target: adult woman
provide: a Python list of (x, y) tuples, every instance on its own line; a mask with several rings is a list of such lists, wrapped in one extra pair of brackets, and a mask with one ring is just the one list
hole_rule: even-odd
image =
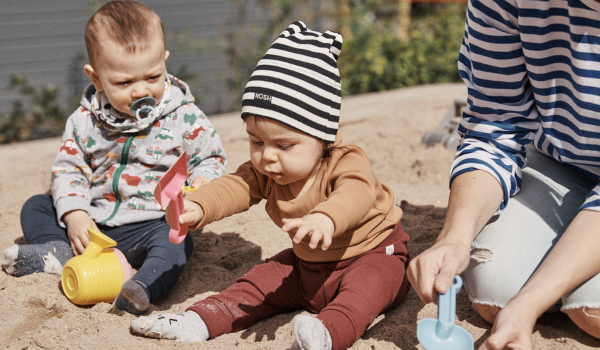
[(464, 39), (459, 59), (459, 71), (469, 90), (469, 101), (459, 128), (462, 138), (451, 173), (451, 191), (446, 220), (436, 244), (413, 260), (407, 275), (423, 302), (432, 302), (436, 292), (446, 292), (455, 274), (465, 272), (468, 293), (480, 315), (489, 322), (494, 322), (492, 334), (481, 346), (485, 349), (530, 349), (532, 332), (536, 319), (548, 309), (559, 307), (581, 328), (595, 337), (600, 337), (600, 277), (600, 187), (598, 183), (600, 176), (600, 73), (600, 3), (593, 0), (560, 1), (504, 0), (474, 0), (469, 3)]

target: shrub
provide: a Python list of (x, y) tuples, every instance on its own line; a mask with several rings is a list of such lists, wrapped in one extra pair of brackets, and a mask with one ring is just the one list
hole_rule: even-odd
[(351, 95), (423, 84), (453, 82), (460, 81), (457, 65), (458, 55), (464, 32), (465, 4), (436, 4), (435, 6), (427, 4), (419, 5), (432, 6), (432, 13), (421, 16), (413, 16), (408, 40), (404, 41), (398, 39), (395, 29), (389, 20), (379, 19), (368, 9), (358, 7), (353, 9), (350, 23), (351, 37), (344, 42), (339, 64), (342, 80), (342, 95)]
[(24, 104), (21, 99), (17, 100), (12, 103), (12, 108), (8, 115), (0, 117), (0, 143), (8, 143), (27, 140), (32, 140), (62, 135), (65, 122), (68, 114), (65, 108), (60, 106), (57, 102), (59, 94), (59, 89), (53, 85), (48, 85), (38, 88), (31, 86), (24, 77), (17, 75), (11, 75), (9, 82), (9, 90), (18, 89), (21, 95), (28, 99), (28, 103)]

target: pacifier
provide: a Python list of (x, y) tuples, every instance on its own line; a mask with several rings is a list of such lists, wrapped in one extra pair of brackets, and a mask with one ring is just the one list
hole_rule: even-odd
[(133, 115), (135, 115), (137, 120), (143, 123), (148, 124), (152, 123), (157, 118), (154, 108), (156, 101), (153, 97), (144, 97), (135, 101), (131, 106), (130, 110)]

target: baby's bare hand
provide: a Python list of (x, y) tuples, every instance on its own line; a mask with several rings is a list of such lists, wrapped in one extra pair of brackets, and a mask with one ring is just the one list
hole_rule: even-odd
[(186, 225), (190, 226), (194, 226), (198, 224), (202, 219), (204, 215), (202, 209), (199, 204), (188, 200), (184, 200), (184, 213), (180, 215), (179, 219), (180, 223)]
[(90, 217), (86, 211), (80, 210), (74, 210), (63, 215), (63, 220), (67, 228), (67, 232), (71, 245), (72, 251), (75, 256), (82, 254), (89, 243), (89, 236), (87, 230), (88, 226), (97, 229), (97, 225)]
[(297, 219), (283, 219), (283, 224), (282, 229), (286, 232), (296, 230), (295, 234), (293, 238), (294, 243), (299, 244), (306, 236), (310, 237), (309, 247), (312, 249), (316, 249), (321, 241), (321, 249), (326, 250), (330, 247), (335, 229), (334, 223), (327, 215), (319, 213), (313, 213)]
[(204, 184), (208, 183), (211, 180), (206, 177), (202, 176), (197, 176), (192, 182), (190, 186), (183, 187), (185, 188), (183, 195), (186, 196), (192, 193), (197, 189)]
[(211, 180), (206, 177), (202, 176), (198, 176), (192, 181), (191, 186), (192, 188), (196, 188), (199, 187), (204, 184), (208, 183)]

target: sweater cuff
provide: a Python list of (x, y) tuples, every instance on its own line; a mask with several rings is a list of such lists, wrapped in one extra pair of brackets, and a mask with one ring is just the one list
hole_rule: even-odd
[(60, 198), (54, 203), (56, 210), (57, 217), (57, 221), (61, 227), (65, 228), (66, 226), (62, 220), (63, 215), (71, 211), (76, 210), (83, 210), (89, 213), (90, 204), (88, 200), (82, 197), (72, 197), (68, 199), (66, 198)]

